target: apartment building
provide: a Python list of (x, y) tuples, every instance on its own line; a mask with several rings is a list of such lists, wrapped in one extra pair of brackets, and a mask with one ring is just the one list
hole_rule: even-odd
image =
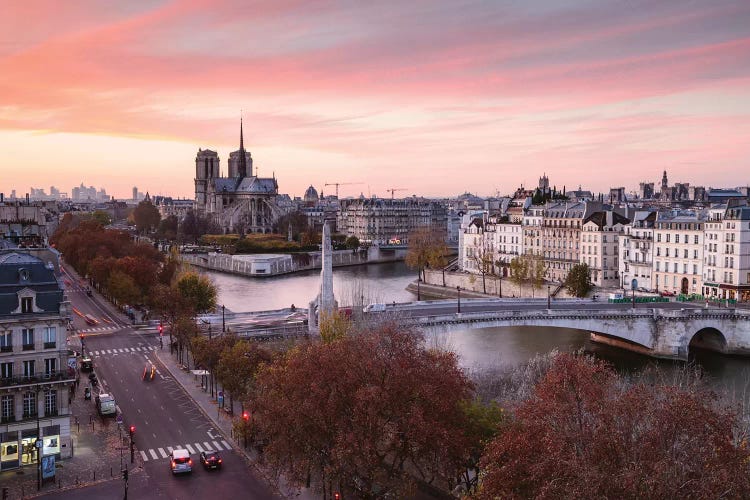
[(542, 224), (542, 252), (546, 269), (547, 269), (546, 278), (551, 281), (563, 282), (572, 266), (580, 262), (580, 250), (582, 225), (586, 217), (602, 206), (600, 204), (589, 202), (550, 202), (545, 207)]
[(68, 394), (76, 375), (75, 357), (69, 359), (66, 343), (66, 330), (70, 306), (54, 273), (54, 265), (31, 255), (17, 251), (0, 252), (0, 414), (2, 422), (0, 429), (0, 469), (5, 470), (38, 463), (53, 457), (57, 459), (71, 456), (70, 417)]
[(630, 220), (611, 210), (594, 212), (584, 219), (580, 233), (580, 262), (585, 263), (589, 266), (591, 282), (596, 287), (619, 287), (620, 283), (618, 262), (619, 258), (619, 235), (623, 233), (625, 227)]
[(619, 262), (620, 286), (625, 289), (631, 289), (633, 282), (638, 289), (651, 291), (655, 289), (652, 276), (653, 266), (653, 236), (657, 213), (648, 211), (638, 211), (633, 214), (632, 222), (623, 228), (623, 233), (618, 236), (620, 256)]
[(731, 202), (725, 209), (710, 210), (708, 219), (705, 223), (704, 255), (703, 264), (703, 295), (710, 298), (736, 300), (744, 302), (750, 301), (750, 208), (744, 202), (741, 206)]
[(542, 228), (545, 208), (544, 205), (531, 205), (526, 211), (522, 220), (523, 244), (523, 253), (534, 255), (542, 255)]
[(654, 232), (655, 239), (654, 244), (655, 252), (653, 256), (654, 264), (653, 274), (654, 278), (654, 288), (658, 291), (665, 291), (677, 294), (701, 294), (703, 281), (702, 275), (704, 248), (704, 228), (707, 217), (705, 213), (693, 212), (660, 212), (657, 216)]
[(338, 231), (349, 236), (356, 236), (360, 242), (384, 245), (404, 245), (408, 244), (409, 233), (419, 228), (430, 227), (447, 233), (447, 209), (445, 205), (439, 202), (423, 198), (413, 197), (401, 199), (370, 198), (340, 201), (341, 205), (337, 219), (337, 227)]

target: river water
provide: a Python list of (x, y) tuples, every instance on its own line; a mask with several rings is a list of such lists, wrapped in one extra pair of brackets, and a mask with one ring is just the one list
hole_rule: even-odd
[[(610, 362), (621, 371), (640, 370), (656, 360), (623, 350), (590, 342), (588, 332), (574, 329), (527, 327), (502, 327), (504, 328), (458, 329), (435, 336), (428, 341), (457, 352), (462, 365), (468, 368), (477, 369), (501, 365), (514, 366), (525, 362), (536, 355), (555, 350), (571, 352), (582, 349)], [(263, 278), (249, 278), (214, 272), (207, 273), (218, 287), (218, 303), (235, 312), (272, 310), (288, 307), (293, 304), (304, 308), (317, 295), (320, 282), (320, 271), (310, 271), (291, 275)], [(407, 268), (403, 262), (339, 268), (334, 269), (334, 292), (341, 307), (355, 303), (402, 302), (415, 300), (416, 296), (404, 289), (415, 277), (415, 272)], [(720, 390), (726, 389), (739, 394), (750, 380), (750, 359), (723, 356), (711, 353), (698, 353), (695, 360), (704, 370), (711, 385)], [(680, 365), (672, 362), (658, 361), (659, 366), (669, 370)]]

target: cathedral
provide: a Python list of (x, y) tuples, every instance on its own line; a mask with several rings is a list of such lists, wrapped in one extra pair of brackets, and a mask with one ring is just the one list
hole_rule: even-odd
[(222, 177), (219, 166), (220, 160), (216, 151), (199, 149), (196, 158), (195, 193), (195, 207), (198, 212), (211, 218), (220, 226), (225, 233), (265, 233), (272, 232), (272, 225), (282, 213), (276, 202), (278, 191), (278, 185), (275, 178), (261, 178), (253, 175), (253, 160), (250, 152), (245, 150), (242, 124), (241, 120), (240, 125), (240, 141), (239, 150), (230, 153), (228, 164), (228, 177)]

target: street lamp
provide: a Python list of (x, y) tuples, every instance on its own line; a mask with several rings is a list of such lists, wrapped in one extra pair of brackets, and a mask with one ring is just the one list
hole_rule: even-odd
[(551, 291), (549, 283), (548, 286), (548, 299), (547, 303), (548, 309), (551, 309)]
[(460, 313), (461, 311), (460, 291), (460, 286), (457, 286), (457, 295), (458, 299), (457, 304), (457, 313)]
[(222, 303), (222, 331), (223, 333), (226, 332), (225, 321), (225, 307)]
[(418, 279), (417, 284), (417, 301), (419, 301), (421, 300), (420, 289), (420, 285), (421, 279)]

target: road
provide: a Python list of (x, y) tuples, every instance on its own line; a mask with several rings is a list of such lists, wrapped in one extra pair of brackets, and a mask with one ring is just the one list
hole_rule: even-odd
[[(135, 444), (146, 474), (144, 490), (149, 492), (149, 497), (135, 496), (132, 498), (162, 498), (171, 499), (229, 497), (242, 498), (271, 498), (275, 496), (262, 480), (254, 476), (242, 457), (232, 449), (232, 445), (221, 435), (177, 382), (172, 379), (153, 353), (159, 346), (158, 337), (153, 333), (141, 333), (131, 328), (115, 314), (110, 305), (96, 296), (88, 297), (84, 289), (69, 288), (68, 295), (74, 308), (85, 314), (92, 314), (104, 327), (89, 325), (77, 314), (72, 322), (79, 331), (86, 331), (82, 350), (93, 358), (95, 372), (100, 381), (99, 390), (112, 393), (123, 418), (123, 430), (126, 435), (130, 425), (135, 426)], [(169, 468), (168, 454), (172, 448), (185, 448), (192, 454), (194, 472), (186, 476), (173, 476)], [(208, 472), (199, 465), (198, 453), (209, 448), (221, 451), (224, 469)], [(154, 381), (142, 381), (143, 369), (149, 361), (158, 368)], [(55, 498), (77, 498), (75, 493), (62, 493)], [(94, 328), (107, 328), (97, 332)]]

